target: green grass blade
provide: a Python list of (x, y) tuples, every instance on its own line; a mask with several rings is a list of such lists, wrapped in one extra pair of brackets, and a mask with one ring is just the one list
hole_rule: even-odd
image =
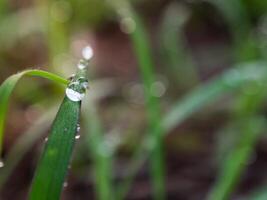
[(154, 148), (151, 153), (150, 165), (151, 169), (151, 177), (152, 179), (154, 199), (158, 199), (160, 200), (165, 199), (165, 172), (162, 142), (163, 144), (162, 132), (162, 128), (160, 122), (160, 107), (159, 100), (153, 95), (151, 91), (152, 85), (155, 81), (153, 69), (151, 50), (148, 43), (148, 38), (146, 34), (145, 28), (140, 18), (132, 11), (132, 16), (136, 24), (136, 28), (134, 32), (130, 34), (139, 65), (143, 80), (144, 83), (146, 103), (147, 110), (149, 123), (149, 133), (155, 144)]
[(258, 44), (258, 38), (253, 36), (251, 32), (252, 28), (252, 24), (249, 18), (249, 15), (245, 7), (244, 1), (240, 0), (227, 1), (223, 0), (207, 0), (212, 4), (220, 11), (226, 20), (233, 38), (233, 47), (235, 58), (239, 61), (245, 61), (255, 59), (259, 59), (260, 55)]
[(250, 63), (240, 64), (234, 68), (227, 71), (218, 77), (198, 87), (184, 97), (176, 103), (176, 105), (172, 106), (169, 112), (165, 116), (162, 121), (162, 125), (164, 129), (164, 133), (168, 133), (170, 131), (194, 113), (198, 111), (205, 106), (212, 102), (213, 102), (226, 93), (233, 91), (241, 87), (245, 83), (255, 80), (263, 80), (267, 73), (266, 67), (267, 63), (263, 62), (252, 62)]
[(165, 171), (163, 155), (162, 140), (162, 128), (160, 122), (160, 104), (158, 99), (153, 94), (151, 89), (154, 82), (155, 82), (154, 65), (152, 59), (152, 51), (150, 47), (149, 41), (145, 27), (142, 20), (135, 12), (131, 7), (130, 2), (126, 1), (118, 0), (112, 0), (108, 3), (116, 10), (124, 27), (126, 31), (129, 35), (132, 43), (133, 49), (137, 58), (138, 64), (139, 69), (141, 74), (144, 86), (145, 104), (146, 104), (149, 127), (148, 133), (152, 138), (155, 145), (151, 154), (150, 164), (151, 180), (153, 188), (154, 199), (165, 199)]
[(250, 200), (266, 200), (267, 198), (267, 194), (266, 189), (267, 185), (266, 182), (265, 182), (262, 187), (261, 185), (259, 189), (258, 187), (255, 191), (251, 192), (252, 193), (247, 196), (249, 197), (245, 199)]
[(188, 89), (195, 85), (199, 83), (199, 79), (196, 68), (192, 57), (190, 53), (185, 35), (185, 28), (184, 26), (190, 15), (188, 8), (176, 2), (172, 2), (165, 10), (162, 22), (159, 41), (161, 41), (161, 51), (164, 59), (163, 60), (169, 72), (171, 77), (175, 78), (175, 83), (182, 89)]
[(238, 181), (240, 176), (245, 169), (246, 168), (246, 164), (250, 157), (252, 152), (253, 152), (253, 148), (259, 137), (259, 135), (263, 130), (266, 126), (265, 127), (266, 121), (263, 117), (255, 117), (253, 118), (247, 118), (242, 121), (242, 126), (240, 131), (242, 134), (241, 139), (239, 143), (235, 149), (230, 153), (224, 162), (223, 166), (217, 181), (210, 193), (207, 200), (225, 200), (229, 199), (229, 195)]
[(64, 181), (68, 168), (69, 163), (73, 149), (79, 121), (80, 113), (81, 101), (80, 97), (84, 96), (85, 90), (87, 86), (86, 75), (86, 69), (79, 69), (77, 73), (66, 89), (66, 95), (62, 103), (52, 126), (51, 131), (49, 138), (37, 167), (33, 181), (29, 200), (56, 200), (60, 198), (60, 196)]
[(3, 17), (7, 14), (9, 10), (9, 7), (8, 2), (9, 4), (8, 0), (3, 0), (1, 1), (0, 2), (0, 15), (1, 19), (0, 19), (1, 21)]
[(69, 162), (75, 141), (75, 137), (79, 120), (81, 102), (72, 102), (68, 97), (65, 97), (62, 103), (55, 120), (53, 125), (51, 131), (48, 141), (43, 154), (39, 162), (32, 185), (30, 196), (29, 200), (48, 200), (52, 199), (55, 200), (60, 198), (60, 194), (63, 186), (64, 181), (67, 171)]
[(4, 123), (6, 119), (6, 115), (8, 107), (9, 98), (17, 83), (23, 76), (35, 76), (45, 78), (54, 81), (58, 83), (67, 84), (68, 82), (67, 80), (56, 75), (45, 71), (37, 70), (27, 70), (11, 76), (3, 82), (1, 86), (0, 87), (0, 133), (0, 154), (1, 156), (3, 140), (4, 128)]
[[(266, 78), (267, 68), (266, 70), (267, 63), (263, 62), (253, 62), (255, 63), (243, 64), (239, 65), (241, 66), (236, 66), (236, 69), (231, 69), (227, 71), (218, 77), (198, 87), (184, 97), (171, 107), (170, 111), (164, 116), (162, 120), (163, 134), (166, 135), (173, 129), (178, 126), (192, 115), (207, 105), (217, 100), (224, 95), (237, 89), (241, 87), (245, 83), (252, 80), (259, 80), (263, 81), (264, 78)], [(144, 163), (148, 157), (154, 145), (149, 134), (143, 141), (143, 142), (134, 154), (133, 160), (131, 166), (128, 177), (121, 185), (120, 194), (121, 199), (123, 199), (127, 193), (134, 178), (140, 168)]]
[(94, 167), (96, 195), (98, 200), (114, 199), (112, 182), (112, 160), (113, 152), (108, 151), (105, 149), (109, 148), (105, 146), (102, 126), (100, 121), (98, 117), (96, 101), (95, 103), (92, 99), (88, 99), (85, 102), (85, 110), (84, 114), (85, 124), (85, 128), (87, 133), (86, 136), (86, 141), (90, 150), (92, 157)]

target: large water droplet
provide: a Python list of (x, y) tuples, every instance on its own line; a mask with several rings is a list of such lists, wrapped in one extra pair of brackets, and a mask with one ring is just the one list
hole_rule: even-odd
[(76, 135), (75, 138), (76, 140), (80, 139), (81, 136), (80, 135)]
[(70, 100), (75, 102), (80, 101), (84, 98), (85, 94), (84, 93), (80, 93), (76, 91), (72, 90), (74, 89), (67, 88), (66, 90), (66, 94), (67, 96)]
[(82, 51), (82, 54), (84, 59), (89, 60), (92, 58), (93, 54), (93, 50), (90, 46), (86, 46)]

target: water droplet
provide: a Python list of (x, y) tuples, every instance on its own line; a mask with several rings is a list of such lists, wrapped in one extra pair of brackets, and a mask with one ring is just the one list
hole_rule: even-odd
[(84, 98), (85, 94), (84, 93), (80, 93), (76, 91), (72, 90), (74, 89), (67, 88), (66, 90), (66, 94), (67, 96), (70, 100), (75, 102), (80, 101)]
[(85, 69), (87, 67), (88, 63), (84, 60), (80, 60), (80, 61), (77, 66), (79, 69)]
[(78, 125), (77, 128), (77, 132), (81, 131), (80, 130), (80, 125)]
[(45, 144), (48, 140), (48, 137), (46, 137), (44, 141), (45, 141)]
[(66, 128), (64, 128), (65, 133), (68, 129)]
[(1, 159), (0, 162), (0, 168), (4, 167), (4, 163)]
[(63, 186), (65, 189), (68, 185), (68, 183), (66, 182), (64, 182)]
[(82, 51), (82, 54), (84, 59), (89, 60), (92, 58), (93, 54), (93, 50), (90, 46), (86, 46)]
[(76, 135), (75, 138), (76, 140), (80, 139), (81, 136), (80, 135)]
[(82, 87), (85, 89), (88, 89), (89, 85), (88, 81), (82, 83)]

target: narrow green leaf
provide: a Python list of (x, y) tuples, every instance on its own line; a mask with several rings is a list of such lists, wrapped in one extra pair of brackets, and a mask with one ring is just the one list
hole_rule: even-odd
[(161, 25), (160, 36), (159, 41), (161, 42), (161, 46), (160, 50), (163, 56), (163, 60), (164, 64), (169, 73), (170, 77), (174, 78), (176, 83), (179, 87), (185, 91), (191, 88), (199, 83), (199, 79), (194, 61), (190, 53), (190, 49), (188, 48), (187, 39), (185, 36), (185, 25), (187, 21), (190, 17), (190, 12), (187, 7), (183, 5), (176, 2), (172, 2), (165, 9)]
[(153, 192), (154, 198), (158, 200), (162, 200), (166, 198), (165, 185), (165, 168), (164, 163), (163, 148), (162, 127), (160, 121), (161, 116), (160, 103), (158, 98), (154, 96), (151, 89), (153, 84), (155, 81), (154, 65), (152, 61), (152, 52), (149, 46), (147, 33), (143, 23), (140, 17), (133, 11), (131, 11), (131, 16), (136, 24), (136, 29), (130, 34), (133, 45), (139, 64), (139, 68), (143, 79), (145, 96), (149, 126), (149, 134), (153, 140), (155, 145), (151, 153), (150, 166), (151, 172), (151, 176), (153, 188)]
[(113, 195), (112, 174), (112, 164), (113, 152), (105, 146), (105, 139), (102, 125), (98, 117), (97, 108), (97, 104), (93, 100), (88, 98), (86, 102), (84, 119), (85, 119), (85, 129), (87, 133), (85, 138), (88, 145), (93, 162), (94, 169), (95, 187), (95, 192), (98, 200), (104, 200), (108, 199), (110, 200), (114, 199)]
[(224, 73), (218, 77), (198, 87), (178, 101), (177, 102), (163, 118), (162, 125), (164, 129), (164, 133), (166, 134), (194, 113), (198, 111), (205, 106), (212, 102), (213, 102), (226, 93), (233, 91), (241, 87), (245, 83), (255, 80), (263, 81), (267, 74), (267, 68), (266, 70), (267, 63), (263, 62), (250, 62), (252, 63), (240, 64), (229, 70)]
[(41, 159), (39, 162), (32, 185), (32, 188), (30, 196), (30, 200), (55, 200), (60, 198), (60, 194), (62, 189), (63, 182), (67, 172), (68, 166), (74, 143), (78, 125), (79, 119), (80, 109), (81, 103), (72, 101), (67, 97), (65, 97), (62, 103), (55, 120), (53, 125), (51, 131), (48, 141)]
[(254, 191), (249, 194), (248, 196), (249, 197), (245, 199), (249, 200), (266, 200), (267, 198), (267, 193), (266, 188), (267, 186), (266, 182), (265, 183)]
[(73, 148), (75, 140), (75, 137), (79, 123), (81, 101), (85, 94), (85, 91), (87, 87), (86, 72), (85, 64), (88, 65), (87, 60), (82, 60), (79, 66), (80, 68), (73, 79), (69, 84), (66, 90), (66, 95), (62, 103), (52, 126), (51, 131), (49, 138), (37, 167), (33, 181), (29, 199), (32, 200), (56, 200), (60, 198), (60, 196), (67, 171)]
[(39, 70), (27, 70), (11, 76), (3, 82), (1, 86), (0, 87), (0, 156), (2, 151), (3, 138), (4, 128), (8, 106), (9, 98), (17, 83), (23, 76), (35, 76), (45, 78), (54, 81), (58, 83), (67, 84), (68, 82), (67, 80), (56, 75), (45, 71)]
[(246, 168), (246, 164), (250, 157), (252, 152), (253, 152), (253, 148), (255, 144), (258, 140), (260, 133), (266, 128), (265, 123), (266, 125), (266, 120), (262, 117), (255, 117), (253, 118), (248, 118), (242, 121), (242, 125), (240, 132), (242, 134), (242, 138), (240, 139), (239, 143), (236, 147), (228, 156), (224, 162), (217, 181), (213, 188), (209, 193), (208, 200), (227, 200), (233, 189), (239, 180), (239, 178), (243, 172)]
[[(163, 134), (166, 135), (173, 129), (178, 126), (192, 115), (207, 105), (217, 100), (224, 95), (235, 90), (239, 88), (244, 84), (252, 80), (264, 82), (264, 77), (266, 80), (267, 68), (266, 70), (267, 63), (263, 62), (253, 62), (251, 63), (238, 65), (235, 69), (231, 69), (227, 71), (221, 75), (198, 87), (188, 94), (174, 105), (161, 121), (163, 129), (164, 129)], [(154, 148), (153, 138), (149, 135), (147, 135), (134, 154), (133, 160), (129, 171), (129, 175), (127, 179), (121, 184), (119, 196), (123, 199), (129, 190), (132, 181), (140, 168), (144, 163), (149, 156), (149, 155)]]

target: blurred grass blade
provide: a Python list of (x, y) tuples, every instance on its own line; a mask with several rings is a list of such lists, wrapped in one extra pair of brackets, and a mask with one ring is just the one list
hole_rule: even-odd
[(248, 198), (245, 199), (249, 200), (266, 200), (267, 198), (267, 193), (266, 188), (267, 186), (266, 181), (263, 186), (260, 186), (260, 188), (258, 188), (249, 195), (248, 194)]
[(242, 121), (242, 126), (240, 132), (242, 134), (239, 143), (236, 147), (228, 156), (223, 165), (217, 182), (212, 190), (209, 195), (208, 200), (224, 200), (229, 199), (229, 196), (235, 185), (238, 181), (240, 176), (245, 169), (248, 161), (253, 151), (254, 146), (257, 141), (259, 134), (262, 133), (263, 129), (266, 128), (266, 120), (262, 117), (256, 117), (254, 118), (247, 118)]
[[(236, 65), (236, 69), (231, 69), (227, 71), (218, 77), (198, 87), (188, 94), (183, 98), (176, 103), (165, 116), (162, 120), (163, 134), (166, 135), (173, 129), (178, 126), (192, 115), (207, 105), (217, 100), (224, 95), (237, 89), (244, 85), (247, 82), (253, 80), (257, 80), (262, 82), (266, 79), (267, 69), (266, 70), (267, 63), (263, 62), (253, 62), (251, 63), (241, 64), (237, 66)], [(133, 160), (131, 166), (128, 177), (121, 185), (119, 193), (119, 196), (123, 199), (127, 193), (134, 178), (140, 168), (144, 163), (149, 156), (153, 148), (153, 138), (148, 134), (143, 141), (143, 142), (134, 154)]]
[(3, 137), (4, 129), (4, 123), (6, 119), (6, 115), (8, 107), (9, 98), (17, 83), (23, 76), (36, 76), (48, 79), (54, 81), (58, 83), (67, 84), (68, 82), (67, 80), (56, 75), (45, 71), (37, 70), (27, 70), (11, 76), (3, 82), (1, 86), (0, 87), (0, 156), (2, 152)]
[(68, 86), (66, 90), (66, 95), (62, 103), (55, 119), (52, 126), (51, 131), (49, 138), (37, 167), (33, 181), (29, 200), (55, 200), (60, 199), (61, 190), (62, 190), (64, 181), (68, 168), (69, 163), (74, 145), (76, 135), (79, 122), (81, 102), (81, 99), (84, 95), (87, 84), (85, 79), (86, 75), (86, 69), (79, 69), (77, 73)]
[(69, 10), (68, 9), (70, 5), (69, 1), (50, 1), (36, 0), (35, 5), (38, 9), (38, 16), (40, 16), (41, 20), (45, 26), (44, 33), (45, 38), (48, 44), (48, 51), (49, 63), (50, 69), (56, 72), (61, 73), (65, 73), (65, 70), (61, 70), (61, 69), (57, 64), (56, 60), (60, 55), (67, 54), (69, 50), (70, 39), (69, 30), (69, 20), (58, 20), (53, 13), (54, 12), (60, 13), (64, 13), (67, 18)]
[(160, 122), (160, 104), (158, 98), (153, 95), (151, 89), (153, 84), (155, 80), (153, 69), (152, 56), (151, 54), (152, 52), (149, 46), (145, 28), (142, 21), (137, 14), (132, 11), (132, 17), (136, 24), (136, 29), (130, 34), (139, 65), (139, 66), (143, 80), (147, 111), (148, 115), (149, 127), (149, 134), (153, 140), (155, 144), (151, 154), (150, 164), (154, 198), (160, 200), (165, 199), (165, 170), (163, 152), (163, 147), (162, 128)]
[(244, 1), (240, 0), (227, 1), (223, 0), (207, 0), (212, 4), (222, 13), (228, 24), (230, 29), (230, 33), (232, 34), (234, 45), (233, 43), (233, 47), (235, 58), (239, 61), (246, 61), (254, 59), (259, 59), (260, 55), (258, 44), (258, 38), (253, 36), (251, 32), (252, 28), (251, 22), (249, 18), (249, 14), (246, 9)]
[(7, 180), (17, 165), (25, 155), (33, 146), (37, 140), (41, 138), (45, 131), (47, 131), (51, 124), (51, 118), (54, 116), (56, 107), (54, 107), (50, 109), (38, 119), (34, 123), (25, 133), (22, 133), (6, 156), (5, 161), (4, 167), (0, 169), (0, 189)]
[(8, 0), (1, 0), (0, 3), (0, 20), (2, 20), (8, 12), (9, 10), (9, 4), (8, 6), (9, 2)]
[(152, 86), (155, 81), (154, 66), (152, 59), (152, 50), (150, 47), (148, 35), (142, 20), (135, 11), (131, 8), (130, 2), (121, 0), (112, 0), (108, 2), (114, 8), (118, 15), (120, 19), (121, 25), (124, 31), (129, 34), (132, 43), (133, 49), (137, 58), (139, 68), (144, 86), (144, 90), (145, 102), (147, 110), (147, 115), (149, 126), (148, 134), (151, 136), (155, 145), (151, 153), (150, 164), (151, 179), (153, 190), (154, 199), (162, 200), (166, 198), (165, 189), (165, 172), (162, 143), (162, 128), (160, 122), (160, 104), (158, 98), (154, 96), (152, 90), (151, 91)]
[(166, 114), (162, 121), (162, 125), (164, 129), (165, 134), (169, 132), (186, 119), (191, 115), (210, 103), (214, 101), (226, 93), (233, 91), (241, 87), (245, 83), (255, 80), (263, 81), (267, 74), (267, 68), (266, 70), (267, 63), (259, 61), (260, 62), (253, 62), (241, 64), (227, 71), (218, 77), (212, 80), (205, 84), (203, 84), (195, 89), (180, 100), (175, 105), (171, 107), (170, 111)]
[(105, 146), (103, 132), (100, 120), (99, 121), (98, 114), (96, 108), (97, 108), (96, 104), (93, 100), (88, 98), (85, 102), (85, 110), (84, 114), (86, 134), (86, 141), (88, 144), (93, 161), (96, 186), (95, 185), (97, 199), (102, 200), (110, 199), (110, 200), (114, 199), (112, 181), (112, 160), (113, 152), (109, 151), (108, 147)]
[(173, 77), (180, 88), (184, 90), (191, 88), (199, 82), (199, 78), (192, 58), (189, 51), (187, 42), (184, 31), (184, 26), (187, 20), (189, 19), (190, 13), (189, 9), (184, 5), (180, 4), (176, 2), (172, 2), (165, 10), (163, 19), (161, 27), (160, 37), (159, 41), (161, 41), (162, 48), (160, 48), (164, 57), (164, 64), (169, 70), (171, 77)]

